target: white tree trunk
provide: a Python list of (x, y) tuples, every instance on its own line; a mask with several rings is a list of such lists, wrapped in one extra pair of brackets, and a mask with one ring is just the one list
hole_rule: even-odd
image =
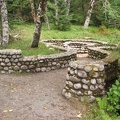
[(36, 22), (37, 16), (35, 12), (34, 4), (33, 0), (29, 0), (30, 2), (31, 7), (31, 11), (34, 22), (35, 24)]
[(70, 5), (71, 1), (72, 0), (66, 0), (67, 4), (67, 11), (66, 15), (68, 16), (70, 12), (70, 7), (71, 3)]
[(6, 4), (4, 0), (1, 0), (0, 4), (1, 12), (2, 26), (2, 41), (1, 42), (2, 46), (7, 47), (9, 40), (9, 29), (8, 22), (7, 13), (7, 9)]
[[(49, 20), (47, 15), (46, 13), (44, 17), (46, 24), (47, 30), (50, 30)], [(46, 12), (47, 14), (47, 5), (45, 10)]]
[(44, 17), (45, 10), (46, 4), (46, 0), (40, 0), (39, 5), (37, 12), (37, 19), (34, 31), (33, 38), (31, 46), (33, 48), (38, 47), (39, 42), (41, 33), (42, 24)]
[(84, 24), (84, 28), (87, 29), (89, 25), (92, 12), (95, 1), (96, 0), (91, 0), (90, 5), (90, 7), (87, 13), (86, 19)]
[(55, 18), (56, 16), (55, 24), (58, 25), (58, 19), (59, 21), (58, 14), (58, 3), (57, 5), (58, 1), (56, 0), (54, 0), (55, 6), (56, 7), (55, 10)]

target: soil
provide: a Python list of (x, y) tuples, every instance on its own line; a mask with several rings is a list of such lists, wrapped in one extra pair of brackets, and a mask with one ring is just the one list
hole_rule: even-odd
[(85, 115), (88, 109), (88, 107), (82, 103), (76, 100), (68, 100), (62, 96), (61, 92), (65, 84), (67, 69), (63, 69), (59, 70), (55, 70), (48, 72), (39, 73), (21, 74), (0, 74), (0, 120), (80, 120), (81, 116), (80, 114)]

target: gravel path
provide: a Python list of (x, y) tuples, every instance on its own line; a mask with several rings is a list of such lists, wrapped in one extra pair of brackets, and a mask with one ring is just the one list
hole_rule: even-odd
[(59, 70), (54, 70), (49, 72), (25, 74), (0, 74), (0, 120), (81, 120), (76, 116), (80, 113), (85, 114), (88, 108), (86, 106), (79, 102), (75, 100), (68, 100), (64, 98), (61, 94), (61, 92), (65, 84), (65, 80), (67, 71), (67, 69), (63, 69)]

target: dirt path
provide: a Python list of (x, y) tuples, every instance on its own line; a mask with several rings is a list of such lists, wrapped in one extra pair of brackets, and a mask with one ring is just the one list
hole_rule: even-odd
[(87, 110), (87, 107), (79, 102), (66, 100), (61, 94), (61, 92), (65, 84), (65, 80), (67, 71), (67, 69), (63, 69), (59, 70), (56, 70), (48, 72), (41, 73), (21, 74), (14, 74), (10, 75), (0, 74), (0, 120), (79, 120), (79, 118), (76, 118), (80, 111), (83, 114), (85, 114)]

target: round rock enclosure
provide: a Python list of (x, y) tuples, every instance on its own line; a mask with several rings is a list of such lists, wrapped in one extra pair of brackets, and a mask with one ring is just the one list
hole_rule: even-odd
[[(95, 96), (102, 95), (105, 93), (105, 89), (107, 82), (114, 80), (118, 76), (117, 71), (118, 73), (118, 58), (112, 56), (112, 52), (109, 50), (117, 48), (117, 45), (109, 44), (106, 42), (102, 42), (94, 40), (81, 40), (77, 39), (79, 40), (46, 40), (41, 42), (43, 42), (48, 46), (50, 46), (54, 48), (60, 49), (62, 52), (58, 54), (47, 55), (27, 56), (23, 56), (21, 50), (17, 50), (11, 49), (0, 50), (0, 73), (4, 73), (25, 72), (46, 72), (51, 70), (63, 68), (68, 67), (68, 71), (66, 79), (66, 83), (62, 93), (67, 98), (69, 98), (73, 96), (77, 97), (84, 96)], [(78, 57), (82, 54), (87, 54), (87, 57), (92, 59), (89, 61), (85, 61)]]

